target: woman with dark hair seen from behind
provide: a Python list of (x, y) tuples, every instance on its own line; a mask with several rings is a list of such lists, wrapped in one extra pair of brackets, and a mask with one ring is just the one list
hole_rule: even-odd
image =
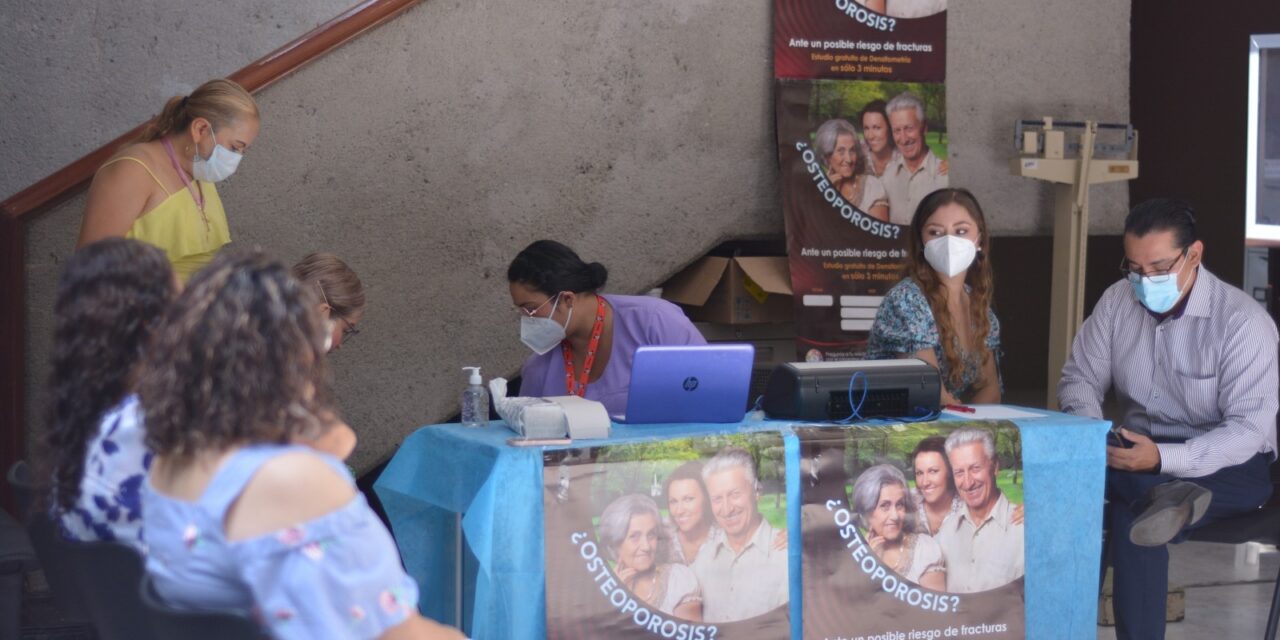
[(925, 197), (918, 207), (912, 221), (906, 277), (890, 290), (879, 307), (869, 338), (867, 359), (918, 358), (938, 368), (942, 379), (941, 403), (999, 403), (1002, 395), (997, 362), (1000, 350), (1000, 325), (991, 307), (993, 284), (989, 240), (984, 215), (975, 197), (966, 189), (951, 188), (937, 190)]
[(99, 168), (89, 190), (78, 242), (79, 247), (106, 237), (126, 237), (141, 240), (163, 249), (182, 282), (212, 259), (217, 250), (230, 241), (226, 215), (215, 184), (234, 173), (245, 151), (258, 136), (260, 116), (255, 100), (241, 86), (229, 80), (217, 79), (204, 83), (187, 96), (172, 96), (138, 141), (123, 148)]
[(173, 275), (164, 255), (158, 248), (133, 240), (115, 238), (98, 241), (77, 251), (67, 261), (58, 285), (54, 309), (54, 334), (48, 430), (44, 442), (42, 478), (51, 482), (51, 515), (60, 523), (64, 537), (85, 541), (119, 541), (140, 547), (143, 541), (140, 489), (151, 457), (145, 448), (141, 412), (134, 389), (144, 352), (157, 319), (162, 316), (174, 293)]
[(705, 345), (705, 339), (675, 304), (650, 296), (605, 295), (598, 293), (607, 280), (607, 269), (599, 263), (586, 263), (569, 247), (551, 240), (538, 240), (521, 251), (511, 263), (507, 273), (512, 301), (519, 311), (521, 341), (534, 352), (522, 366), (521, 395), (537, 397), (575, 395), (602, 402), (611, 416), (625, 411), (635, 349), (648, 345)]
[(874, 218), (884, 221), (889, 221), (888, 195), (878, 177), (867, 174), (867, 159), (858, 140), (857, 132), (851, 123), (842, 119), (831, 119), (820, 125), (815, 133), (814, 146), (824, 163), (828, 179), (846, 201)]
[(315, 309), (320, 296), (291, 277), (285, 265), (258, 253), (223, 252), (195, 277), (161, 322), (139, 389), (147, 421), (147, 443), (156, 455), (142, 493), (149, 552), (147, 567), (163, 600), (180, 609), (254, 611), (265, 630), (278, 639), (342, 636), (368, 638), (458, 638), (458, 633), (419, 616), (416, 583), (404, 573), (394, 541), (358, 491), (344, 465), (335, 458), (292, 442), (318, 439), (338, 421), (331, 407), (324, 354), (325, 322)]
[(344, 343), (359, 333), (358, 325), (362, 319), (366, 304), (365, 292), (361, 281), (356, 273), (343, 261), (332, 253), (318, 252), (308, 255), (292, 267), (292, 275), (304, 284), (315, 287), (321, 299), (319, 309), (325, 318), (333, 324), (330, 330), (331, 350), (339, 350)]

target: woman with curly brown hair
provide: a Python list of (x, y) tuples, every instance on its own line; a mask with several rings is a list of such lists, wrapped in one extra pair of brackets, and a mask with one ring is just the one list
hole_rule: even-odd
[(286, 266), (257, 252), (239, 255), (224, 252), (196, 276), (162, 321), (139, 388), (147, 422), (147, 443), (156, 454), (142, 494), (149, 552), (147, 567), (161, 597), (173, 606), (201, 610), (237, 610), (253, 613), (272, 637), (453, 638), (460, 635), (417, 614), (417, 585), (403, 570), (393, 539), (355, 487), (353, 478), (338, 459), (293, 442), (318, 440), (340, 423), (330, 403), (325, 362), (326, 321), (316, 312), (319, 295), (293, 278)]
[(142, 544), (141, 486), (150, 457), (144, 445), (141, 412), (133, 390), (144, 351), (157, 318), (162, 315), (174, 293), (173, 275), (163, 253), (155, 247), (133, 240), (112, 237), (85, 247), (69, 257), (58, 285), (54, 311), (53, 369), (50, 381), (49, 428), (44, 440), (43, 465), (48, 473), (41, 476), (50, 482), (51, 514), (60, 524), (64, 536), (72, 539), (118, 541), (138, 546)]
[(1000, 326), (991, 306), (993, 284), (988, 234), (983, 213), (974, 195), (965, 189), (951, 188), (934, 191), (919, 204), (911, 224), (912, 233), (905, 278), (888, 292), (879, 308), (870, 335), (867, 358), (878, 359), (899, 357), (918, 358), (939, 368), (942, 380), (941, 402), (999, 403), (1002, 395), (997, 363), (1000, 352)]

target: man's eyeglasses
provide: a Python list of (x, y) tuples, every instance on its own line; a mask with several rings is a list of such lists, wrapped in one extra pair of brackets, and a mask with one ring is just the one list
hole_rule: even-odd
[(1186, 256), (1186, 249), (1183, 249), (1165, 269), (1157, 269), (1150, 272), (1144, 272), (1139, 269), (1131, 268), (1130, 262), (1127, 258), (1123, 258), (1119, 268), (1123, 276), (1127, 278), (1147, 278), (1153, 283), (1158, 283), (1166, 281), (1176, 273), (1177, 269), (1173, 268), (1179, 263), (1179, 260)]

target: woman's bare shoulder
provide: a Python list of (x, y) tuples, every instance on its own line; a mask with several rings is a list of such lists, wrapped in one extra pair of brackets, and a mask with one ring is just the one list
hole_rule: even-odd
[(247, 485), (228, 515), (226, 526), (228, 538), (234, 540), (250, 538), (315, 519), (342, 508), (349, 503), (355, 495), (355, 490), (348, 478), (332, 467), (316, 453), (304, 450), (297, 450), (280, 455), (264, 463)]
[(152, 142), (145, 143), (133, 143), (119, 149), (99, 168), (97, 175), (101, 177), (107, 176), (118, 179), (144, 180), (149, 183), (153, 182), (153, 174), (159, 174), (162, 170), (161, 162), (168, 162), (160, 143)]

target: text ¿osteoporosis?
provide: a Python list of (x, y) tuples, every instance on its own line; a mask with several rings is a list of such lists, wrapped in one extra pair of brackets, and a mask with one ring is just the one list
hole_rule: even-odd
[(835, 8), (847, 16), (868, 27), (882, 31), (892, 32), (896, 25), (896, 19), (871, 12), (854, 0), (834, 0)]
[(873, 582), (879, 582), (882, 590), (911, 605), (926, 610), (944, 613), (957, 611), (959, 604), (959, 597), (954, 595), (945, 595), (932, 593), (913, 586), (887, 571), (870, 550), (852, 522), (852, 514), (836, 500), (827, 500), (826, 506), (839, 530), (840, 538), (849, 541), (846, 547), (852, 549), (850, 555), (861, 570), (870, 577)]
[(585, 565), (602, 593), (607, 597), (610, 604), (629, 617), (633, 623), (651, 633), (672, 640), (715, 640), (718, 630), (715, 625), (698, 625), (679, 622), (649, 610), (644, 603), (638, 602), (614, 578), (610, 570), (598, 553), (598, 548), (585, 532), (577, 532), (570, 535), (571, 542), (578, 547), (580, 556), (586, 561)]
[(803, 161), (817, 188), (827, 202), (840, 212), (841, 216), (864, 231), (883, 238), (898, 239), (902, 227), (874, 219), (844, 200), (835, 186), (830, 183), (822, 169), (816, 153), (803, 142), (796, 142), (796, 149), (801, 152)]

